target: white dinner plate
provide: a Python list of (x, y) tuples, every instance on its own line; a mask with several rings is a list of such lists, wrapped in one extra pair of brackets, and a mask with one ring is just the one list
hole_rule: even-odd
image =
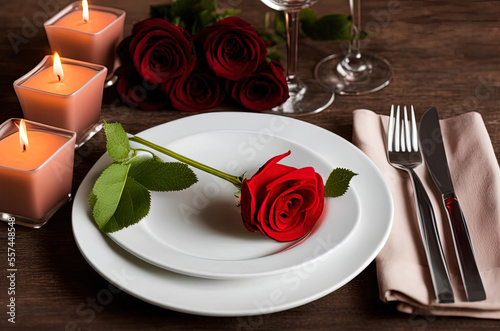
[[(361, 210), (355, 182), (344, 196), (326, 200), (324, 212), (309, 235), (299, 241), (282, 243), (275, 241), (257, 232), (250, 233), (243, 224), (235, 195), (236, 188), (229, 182), (194, 168), (199, 181), (192, 187), (181, 192), (153, 193), (151, 197), (151, 209), (149, 215), (139, 223), (109, 235), (117, 244), (143, 260), (168, 270), (193, 276), (218, 279), (258, 277), (281, 273), (328, 254), (351, 234), (359, 220)], [(279, 163), (299, 168), (311, 166), (326, 180), (333, 168), (344, 166), (342, 153), (337, 153), (333, 147), (325, 151), (331, 143), (318, 141), (314, 133), (317, 128), (309, 125), (297, 129), (289, 118), (277, 116), (243, 115), (239, 113), (212, 114), (192, 116), (155, 127), (138, 134), (143, 138), (219, 170), (239, 176), (245, 172), (248, 179), (270, 158), (291, 150), (291, 154)], [(101, 169), (112, 162), (107, 155), (95, 166)], [(167, 156), (157, 153), (166, 161), (175, 161)], [(145, 148), (139, 144), (131, 144), (137, 148)], [(339, 143), (349, 144), (340, 137)]]
[[(252, 315), (273, 312), (291, 308), (311, 301), (330, 293), (352, 279), (370, 263), (385, 243), (391, 228), (393, 208), (389, 191), (379, 172), (370, 160), (352, 144), (330, 132), (302, 121), (280, 116), (265, 114), (223, 112), (196, 115), (168, 123), (143, 132), (140, 136), (171, 148), (186, 148), (190, 153), (177, 149), (187, 156), (204, 156), (197, 151), (209, 149), (210, 161), (229, 162), (223, 158), (236, 154), (225, 145), (233, 146), (225, 141), (217, 150), (218, 158), (211, 146), (227, 133), (241, 144), (242, 136), (250, 137), (240, 151), (243, 156), (254, 157), (247, 163), (232, 162), (225, 164), (230, 168), (245, 167), (250, 164), (253, 171), (269, 158), (282, 152), (281, 147), (292, 149), (292, 154), (281, 163), (294, 166), (312, 165), (323, 176), (334, 167), (346, 167), (358, 173), (351, 183), (350, 193), (346, 197), (327, 200), (344, 201), (355, 210), (352, 214), (347, 212), (346, 217), (354, 220), (355, 226), (340, 231), (345, 235), (337, 242), (335, 233), (322, 232), (321, 228), (328, 222), (328, 214), (345, 209), (342, 205), (329, 204), (326, 214), (314, 232), (299, 245), (290, 248), (284, 244), (272, 243), (278, 245), (268, 256), (287, 254), (310, 242), (314, 250), (304, 251), (312, 254), (294, 266), (282, 269), (280, 273), (271, 276), (236, 279), (210, 279), (193, 277), (169, 271), (155, 266), (128, 253), (99, 231), (92, 219), (87, 197), (97, 177), (110, 161), (105, 157), (98, 161), (82, 183), (75, 197), (73, 213), (73, 229), (76, 242), (87, 261), (106, 279), (127, 292), (143, 300), (162, 307), (196, 314), (226, 316)], [(204, 230), (209, 229), (220, 235), (241, 237), (247, 234), (236, 229), (243, 226), (240, 220), (228, 225), (226, 217), (235, 214), (224, 201), (210, 212), (220, 212), (222, 222), (207, 225)], [(197, 216), (204, 213), (202, 207), (218, 200), (218, 196), (226, 196), (223, 186), (216, 194), (214, 181), (212, 194), (205, 192), (210, 203), (193, 203), (193, 207), (200, 207), (201, 212), (189, 214)], [(267, 259), (260, 249), (256, 257), (251, 255), (244, 259), (237, 253), (236, 258), (242, 261)], [(210, 260), (227, 263), (236, 261), (230, 253)], [(261, 235), (249, 233), (251, 240), (257, 241), (257, 248), (260, 241), (271, 241)], [(183, 193), (169, 193), (161, 205)], [(201, 222), (195, 219), (186, 223), (200, 227)], [(211, 181), (210, 177), (200, 178), (200, 182)], [(198, 189), (202, 194), (207, 186)], [(198, 148), (188, 147), (195, 143)], [(196, 135), (191, 130), (200, 130)], [(196, 234), (201, 241), (203, 235)], [(201, 252), (194, 256), (199, 259)], [(170, 221), (166, 214), (165, 222)]]

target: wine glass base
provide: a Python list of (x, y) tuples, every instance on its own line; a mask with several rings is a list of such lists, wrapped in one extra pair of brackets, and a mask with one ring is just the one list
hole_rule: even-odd
[(296, 87), (295, 85), (289, 84), (289, 92), (290, 96), (283, 104), (272, 109), (272, 111), (285, 115), (297, 115), (295, 116), (317, 113), (325, 109), (332, 104), (335, 95), (332, 90), (321, 85), (311, 79), (300, 80)]
[(376, 56), (370, 54), (362, 53), (362, 57), (368, 65), (368, 69), (365, 73), (358, 76), (349, 77), (338, 71), (339, 63), (344, 59), (345, 55), (340, 53), (330, 55), (319, 62), (314, 69), (314, 77), (320, 84), (340, 95), (361, 95), (371, 93), (380, 90), (389, 84), (393, 76), (393, 72), (392, 67), (388, 61), (384, 58)]

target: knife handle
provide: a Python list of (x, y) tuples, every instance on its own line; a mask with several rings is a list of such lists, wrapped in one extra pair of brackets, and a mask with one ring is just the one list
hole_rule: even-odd
[(454, 303), (454, 295), (445, 261), (444, 254), (441, 245), (433, 208), (425, 189), (415, 172), (411, 168), (408, 169), (414, 188), (416, 201), (418, 208), (417, 214), (423, 243), (428, 262), (436, 299), (438, 303)]
[(486, 295), (476, 262), (469, 234), (465, 219), (458, 200), (454, 194), (443, 197), (444, 206), (445, 206), (452, 231), (453, 239), (459, 267), (468, 301), (481, 301), (486, 299)]

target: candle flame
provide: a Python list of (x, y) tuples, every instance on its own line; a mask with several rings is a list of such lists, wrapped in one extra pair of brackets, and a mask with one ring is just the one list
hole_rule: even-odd
[(89, 16), (88, 1), (86, 0), (82, 0), (82, 7), (83, 11), (82, 13), (82, 17), (85, 22), (88, 22), (89, 20)]
[(29, 145), (29, 144), (25, 122), (22, 118), (20, 121), (19, 128), (19, 139), (22, 150), (24, 152), (28, 149)]
[(64, 75), (60, 58), (58, 53), (57, 52), (54, 54), (53, 65), (53, 70), (54, 76), (55, 74), (60, 82), (62, 80)]

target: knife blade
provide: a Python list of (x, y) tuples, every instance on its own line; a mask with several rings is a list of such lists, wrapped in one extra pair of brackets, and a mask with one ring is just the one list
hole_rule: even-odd
[(455, 194), (449, 170), (440, 127), (438, 114), (436, 108), (432, 107), (426, 111), (422, 117), (419, 127), (419, 132), (421, 148), (426, 162), (427, 168), (434, 182), (442, 195), (442, 199), (449, 221), (456, 254), (463, 284), (468, 301), (481, 301), (486, 299), (486, 295), (476, 262), (468, 229), (459, 201)]

